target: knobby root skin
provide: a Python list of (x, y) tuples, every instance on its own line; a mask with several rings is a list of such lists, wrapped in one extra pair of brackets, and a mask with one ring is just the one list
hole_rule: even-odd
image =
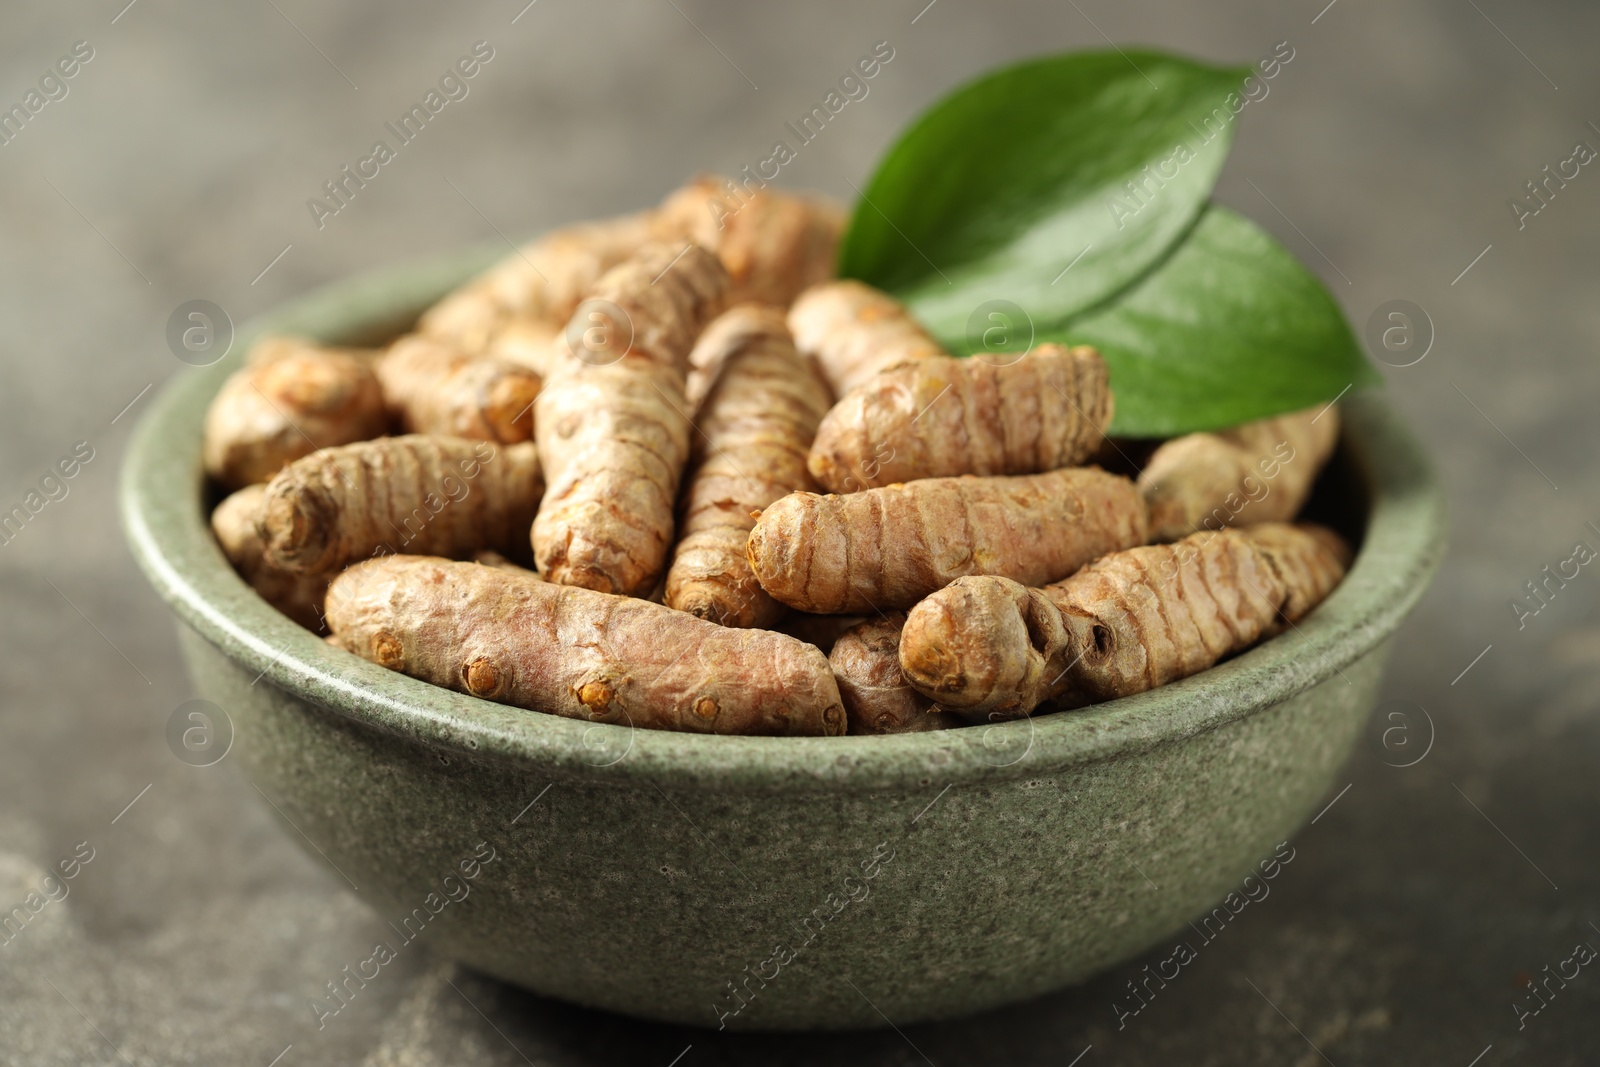
[(757, 580), (774, 599), (798, 610), (826, 614), (861, 613), (905, 609), (965, 574), (1003, 575), (1034, 586), (1063, 578), (1098, 556), (1145, 543), (1148, 526), (1143, 503), (1132, 481), (1092, 468), (1071, 468), (1036, 475), (929, 479), (844, 495), (792, 494), (767, 507), (751, 532), (747, 552)]
[(702, 733), (761, 735), (837, 735), (846, 732), (846, 715), (828, 662), (819, 650), (787, 636), (760, 630), (724, 628), (657, 604), (547, 582), (470, 563), (415, 556), (390, 556), (363, 562), (344, 571), (329, 588), (328, 619), (339, 645), (352, 653), (422, 680), (493, 701), (593, 722)]
[(1172, 541), (1200, 530), (1291, 520), (1301, 511), (1319, 472), (1337, 445), (1340, 424), (1336, 407), (1319, 407), (1249, 423), (1220, 432), (1188, 434), (1168, 441), (1155, 450), (1137, 480), (1150, 509), (1153, 541)]
[(448, 343), (464, 353), (481, 353), (491, 347), (504, 327), (517, 320), (549, 324), (559, 330), (602, 275), (659, 235), (657, 213), (650, 211), (560, 228), (534, 241), (440, 301), (419, 319), (418, 332)]
[(886, 294), (858, 281), (842, 280), (819, 283), (801, 294), (789, 310), (789, 325), (799, 351), (816, 359), (836, 396), (843, 396), (881, 372), (913, 360), (947, 355), (901, 304)]
[(999, 721), (1029, 714), (1037, 704), (1060, 693), (1068, 636), (1058, 610), (1042, 591), (1004, 577), (978, 576), (962, 578), (924, 599), (909, 612), (899, 645), (900, 665), (910, 685), (938, 706), (973, 722)]
[(531, 540), (540, 573), (549, 581), (633, 596), (648, 596), (664, 570), (674, 531), (674, 510), (681, 474), (689, 452), (690, 422), (681, 408), (682, 377), (677, 370), (629, 356), (615, 364), (557, 376), (547, 386), (536, 406), (536, 426), (542, 456), (546, 457), (548, 487), (532, 526)]
[(1044, 344), (1004, 363), (942, 356), (920, 359), (879, 373), (844, 396), (823, 421), (809, 455), (809, 469), (820, 484), (832, 492), (843, 493), (930, 477), (1031, 474), (1081, 464), (1101, 445), (1112, 415), (1112, 398), (1104, 362), (1095, 349)]
[(701, 341), (730, 350), (696, 420), (691, 459), (693, 470), (684, 493), (678, 543), (666, 578), (665, 604), (726, 626), (769, 628), (787, 611), (762, 590), (750, 568), (745, 549), (757, 513), (789, 492), (815, 488), (806, 469), (806, 451), (832, 396), (813, 364), (796, 353), (780, 309), (748, 304), (726, 312), (708, 327)]
[(264, 561), (264, 544), (257, 526), (266, 490), (265, 484), (257, 483), (235, 492), (218, 504), (210, 516), (213, 533), (227, 558), (241, 578), (271, 605), (297, 623), (315, 632), (323, 630), (323, 603), (327, 582), (326, 578), (297, 575), (269, 565)]
[(374, 437), (387, 431), (387, 418), (381, 389), (368, 353), (327, 348), (297, 338), (269, 337), (256, 344), (246, 358), (246, 365), (229, 378), (210, 405), (205, 419), (203, 453), (205, 471), (226, 487), (233, 489), (268, 480), (287, 464), (320, 448)]
[(716, 255), (696, 243), (653, 243), (604, 274), (576, 310), (563, 337), (580, 336), (597, 324), (596, 315), (615, 314), (594, 309), (600, 302), (620, 308), (625, 322), (610, 325), (631, 335), (631, 343), (623, 353), (616, 350), (620, 343), (574, 352), (571, 357), (586, 366), (608, 364), (625, 355), (647, 359), (687, 374), (689, 353), (705, 325), (723, 310), (729, 286), (728, 276)]
[(773, 305), (746, 303), (734, 305), (707, 325), (690, 351), (686, 393), (691, 414), (697, 414), (730, 360), (757, 344), (786, 346), (800, 362), (810, 368), (810, 376), (820, 383), (830, 406), (834, 399), (814, 360), (799, 354), (788, 330), (784, 311)]
[(894, 734), (943, 729), (962, 724), (960, 719), (936, 708), (933, 702), (910, 686), (901, 670), (898, 651), (901, 631), (906, 614), (893, 613), (887, 616), (865, 621), (846, 631), (835, 643), (829, 658), (848, 715), (850, 734)]
[(1105, 363), (1093, 348), (1043, 344), (1019, 356), (953, 358), (895, 298), (858, 281), (831, 278), (846, 213), (833, 202), (781, 193), (747, 174), (742, 182), (701, 175), (649, 211), (557, 229), (445, 297), (383, 351), (341, 349), (286, 335), (259, 340), (205, 415), (202, 466), (231, 493), (210, 514), (213, 533), (232, 566), (264, 599), (335, 646), (430, 683), (489, 700), (597, 723), (704, 733), (790, 736), (920, 732), (1079, 707), (1144, 691), (1205, 670), (1298, 622), (1335, 590), (1352, 562), (1352, 549), (1330, 529), (1293, 523), (1337, 444), (1340, 416), (1334, 404), (1166, 441), (1110, 441), (1113, 399)]
[(1354, 559), (1352, 550), (1345, 540), (1329, 528), (1316, 524), (1261, 523), (1241, 530), (1284, 586), (1284, 597), (1270, 632), (1275, 633), (1306, 616), (1339, 584)]
[[(801, 290), (830, 276), (845, 218), (843, 209), (832, 202), (760, 189), (741, 189), (726, 179), (702, 177), (669, 195), (659, 207), (642, 212), (560, 228), (527, 245), (439, 302), (421, 317), (417, 330), (470, 354), (488, 353), (520, 362), (512, 352), (525, 352), (528, 334), (561, 329), (604, 274), (655, 241), (671, 244), (675, 252), (690, 240), (716, 253), (732, 277), (732, 300), (788, 305)], [(532, 366), (545, 376), (543, 362), (536, 355)]]
[(1272, 523), (1214, 533), (1207, 530), (1169, 546), (1156, 545), (1107, 558), (1045, 592), (1061, 610), (1073, 644), (1084, 656), (1068, 674), (1074, 688), (1095, 702), (1150, 689), (1201, 671), (1296, 622), (1323, 599), (1344, 575), (1347, 552), (1330, 531)]
[(831, 201), (781, 193), (769, 188), (741, 188), (729, 179), (703, 175), (668, 197), (660, 209), (660, 228), (673, 237), (681, 235), (716, 253), (730, 276), (729, 304), (751, 302), (786, 307), (806, 288), (831, 277), (845, 218), (843, 207)]
[(910, 612), (902, 635), (900, 657), (907, 680), (921, 693), (968, 718), (978, 720), (1022, 716), (1045, 702), (1079, 706), (1142, 692), (1201, 671), (1302, 619), (1341, 581), (1351, 554), (1335, 533), (1318, 527), (1270, 523), (1194, 534), (1173, 544), (1144, 546), (1110, 554), (1061, 581), (1040, 589), (986, 576), (963, 579), (925, 599)]
[(531, 441), (508, 446), (447, 436), (406, 435), (326, 449), (291, 464), (268, 484), (260, 520), (268, 563), (295, 573), (325, 575), (381, 552), (415, 551), (444, 556), (462, 556), (487, 547), (512, 555), (525, 555), (526, 531), (543, 486), (536, 447)]
[[(656, 245), (605, 275), (594, 295), (621, 308), (631, 321), (632, 347), (619, 358), (599, 364), (570, 353), (536, 402), (535, 426), (549, 484), (530, 533), (539, 572), (549, 581), (631, 596), (648, 596), (662, 577), (673, 537), (676, 496), (689, 451), (690, 425), (685, 406), (684, 379), (690, 348), (707, 321), (719, 312), (727, 275), (714, 256), (694, 244), (683, 252)], [(575, 324), (586, 314), (580, 306)]]
[(439, 434), (511, 444), (532, 439), (533, 405), (542, 385), (540, 376), (527, 367), (505, 360), (467, 355), (445, 343), (418, 335), (409, 335), (392, 344), (375, 366), (392, 417), (405, 432)]

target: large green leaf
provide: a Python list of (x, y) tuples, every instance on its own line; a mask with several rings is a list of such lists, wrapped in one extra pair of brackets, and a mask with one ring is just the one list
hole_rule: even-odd
[(1226, 101), (1250, 69), (1208, 66), (1148, 51), (1056, 55), (1000, 70), (956, 90), (922, 116), (890, 151), (865, 190), (841, 249), (840, 273), (894, 292), (936, 333), (964, 352), (969, 318), (987, 301), (1001, 299), (1023, 306), (1038, 325), (1053, 325), (1112, 296), (1145, 273), (1192, 224), (1206, 201), (1229, 148), (1235, 115)]
[(1125, 436), (1162, 436), (1228, 426), (1328, 401), (1348, 388), (1379, 381), (1337, 305), (1320, 281), (1259, 226), (1219, 205), (1211, 205), (1169, 257), (1124, 295), (1058, 328), (1039, 330), (1035, 339), (1094, 344), (1106, 358), (1117, 407), (1112, 431)]

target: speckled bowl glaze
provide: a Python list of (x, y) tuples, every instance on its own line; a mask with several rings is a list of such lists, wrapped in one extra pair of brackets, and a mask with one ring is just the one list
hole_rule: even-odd
[(1426, 587), (1444, 547), (1442, 495), (1419, 448), (1379, 398), (1347, 398), (1342, 451), (1319, 489), (1320, 507), (1363, 543), (1345, 583), (1300, 627), (1208, 672), (1140, 696), (1032, 721), (906, 736), (784, 739), (695, 736), (588, 723), (498, 705), (430, 686), (340, 652), (275, 612), (235, 576), (209, 535), (199, 453), (203, 409), (253, 336), (268, 329), (357, 344), (387, 336), (490, 257), (482, 252), (380, 272), (318, 293), (253, 324), (220, 364), (183, 372), (151, 406), (133, 439), (122, 480), (125, 524), (137, 560), (176, 614), (197, 693), (227, 711), (236, 733), (232, 755), (304, 845), (391, 923), (391, 952), (422, 930), (432, 948), (502, 979), (570, 1002), (690, 1025), (747, 1029), (865, 1028), (966, 1014), (1073, 984), (1151, 947), (1220, 900), (1311, 815), (1351, 750), (1373, 705), (1390, 635)]

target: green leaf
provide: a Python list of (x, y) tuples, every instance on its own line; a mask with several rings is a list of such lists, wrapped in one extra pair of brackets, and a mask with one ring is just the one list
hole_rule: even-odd
[(1139, 50), (1049, 57), (998, 71), (958, 89), (917, 120), (885, 157), (858, 204), (841, 251), (839, 271), (897, 295), (952, 352), (1016, 350), (1047, 339), (1097, 345), (1107, 358), (1117, 402), (1115, 433), (1151, 437), (1217, 428), (1317, 404), (1377, 380), (1334, 300), (1319, 281), (1259, 227), (1206, 201), (1231, 141), (1240, 84), (1250, 69), (1215, 67)]
[(1379, 382), (1335, 301), (1316, 277), (1257, 225), (1219, 205), (1211, 205), (1170, 256), (1129, 291), (1057, 329), (1038, 331), (1034, 342), (1053, 340), (1096, 345), (1107, 361), (1116, 404), (1113, 432), (1126, 436), (1161, 436), (1229, 426), (1326, 402), (1345, 390)]
[(1231, 142), (1234, 114), (1225, 101), (1250, 69), (1208, 66), (1156, 52), (1073, 53), (1031, 61), (990, 74), (955, 91), (923, 115), (890, 150), (863, 194), (841, 248), (840, 273), (888, 290), (909, 304), (926, 325), (960, 352), (981, 346), (975, 338), (964, 344), (969, 321), (986, 301), (1001, 299), (1023, 306), (1038, 325), (1055, 325), (1117, 293), (1144, 274), (1192, 225), (1208, 197)]

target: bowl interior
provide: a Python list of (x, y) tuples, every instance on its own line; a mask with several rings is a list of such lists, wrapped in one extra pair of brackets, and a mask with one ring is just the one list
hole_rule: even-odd
[(186, 369), (170, 381), (145, 413), (130, 445), (122, 477), (123, 521), (135, 556), (154, 586), (184, 622), (267, 681), (344, 716), (433, 745), (539, 764), (549, 770), (680, 785), (698, 782), (758, 791), (814, 786), (869, 791), (915, 786), (933, 774), (950, 781), (1023, 778), (1180, 739), (1266, 708), (1325, 679), (1389, 635), (1422, 593), (1443, 552), (1445, 520), (1441, 490), (1422, 451), (1390, 407), (1372, 392), (1347, 395), (1341, 406), (1345, 426), (1340, 451), (1321, 479), (1309, 512), (1361, 545), (1343, 584), (1298, 627), (1206, 672), (1146, 693), (1079, 710), (1002, 724), (911, 735), (831, 738), (755, 738), (694, 735), (591, 723), (496, 704), (413, 680), (330, 646), (275, 611), (236, 576), (210, 535), (207, 510), (215, 498), (200, 469), (201, 426), (207, 404), (256, 336), (288, 331), (342, 344), (374, 344), (408, 327), (420, 310), (504, 252), (482, 248), (447, 257), (394, 266), (327, 287), (242, 327), (228, 355), (210, 367)]

